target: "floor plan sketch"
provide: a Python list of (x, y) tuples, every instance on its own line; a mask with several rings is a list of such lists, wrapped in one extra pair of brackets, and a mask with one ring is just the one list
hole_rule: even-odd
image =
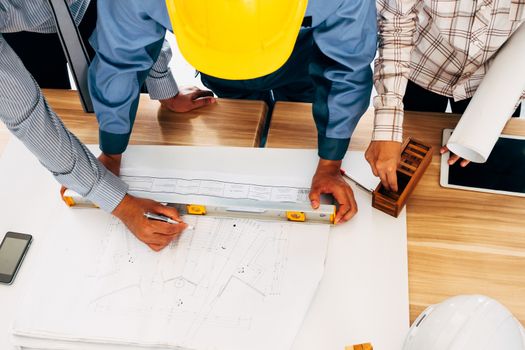
[[(288, 291), (283, 291), (283, 286), (290, 283), (291, 274), (296, 267), (288, 265), (291, 251), (291, 232), (300, 227), (293, 223), (283, 222), (262, 222), (258, 220), (187, 216), (183, 219), (195, 228), (183, 233), (160, 253), (154, 252), (132, 235), (119, 220), (110, 217), (107, 224), (106, 237), (101, 248), (102, 252), (91, 277), (97, 283), (92, 283), (95, 287), (90, 295), (89, 308), (93, 313), (102, 315), (115, 314), (125, 315), (129, 319), (155, 320), (159, 327), (172, 330), (173, 341), (189, 348), (212, 328), (218, 331), (228, 329), (232, 332), (253, 332), (254, 324), (270, 321), (260, 317), (274, 301), (284, 297)], [(318, 231), (324, 225), (306, 225), (307, 229)], [(318, 242), (327, 242), (320, 232), (318, 238), (308, 235)]]

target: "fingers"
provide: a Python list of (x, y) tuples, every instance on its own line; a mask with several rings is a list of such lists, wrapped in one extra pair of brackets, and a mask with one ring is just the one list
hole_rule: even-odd
[(210, 104), (214, 103), (216, 100), (212, 91), (196, 89), (198, 90), (194, 91), (190, 94), (190, 98), (192, 102), (192, 109), (200, 108)]
[(160, 251), (168, 245), (151, 244), (147, 244), (150, 248), (156, 252), (159, 252)]
[(396, 142), (385, 142), (377, 141), (375, 142), (371, 142), (365, 154), (366, 159), (370, 165), (374, 175), (380, 178), (382, 184), (385, 190), (398, 192), (397, 173), (397, 167), (400, 161), (400, 143)]
[(389, 185), (386, 173), (382, 171), (381, 171), (379, 172), (378, 172), (380, 180), (381, 180), (381, 184), (385, 187), (385, 189), (389, 190)]
[(395, 170), (393, 171), (391, 171), (387, 172), (387, 180), (389, 187), (393, 192), (397, 192), (398, 190), (397, 178), (397, 174)]
[(319, 208), (320, 204), (320, 198), (321, 192), (320, 188), (316, 187), (312, 187), (312, 188), (309, 194), (309, 200), (310, 198), (312, 208), (315, 209)]
[(387, 191), (392, 191), (397, 192), (398, 188), (397, 181), (397, 177), (396, 168), (391, 165), (385, 165), (387, 166), (381, 165), (378, 168), (379, 177), (380, 177), (382, 185), (384, 186)]
[[(449, 165), (454, 165), (460, 158), (459, 156), (452, 153), (451, 152), (448, 162)], [(466, 159), (462, 159), (460, 163), (461, 168), (462, 167), (466, 167), (470, 162), (470, 161)], [(450, 151), (449, 150), (448, 147), (444, 146), (440, 148), (440, 154), (443, 154)]]
[(205, 98), (192, 99), (192, 105), (191, 109), (195, 109), (203, 107), (207, 105), (209, 105), (215, 102), (215, 98), (213, 97), (203, 97)]
[(174, 239), (178, 237), (183, 230), (188, 226), (184, 223), (180, 224), (171, 224), (157, 221), (153, 221), (149, 222), (143, 233), (137, 236), (140, 240), (147, 244), (152, 249), (155, 251), (159, 251), (171, 243)]
[(347, 197), (350, 201), (350, 209), (344, 215), (339, 222), (342, 223), (346, 222), (352, 218), (357, 213), (358, 209), (357, 204), (354, 197), (352, 189), (349, 187), (347, 190)]
[(200, 90), (198, 89), (194, 91), (190, 94), (192, 100), (195, 100), (199, 98), (210, 97), (214, 97), (214, 95), (212, 91), (206, 90)]
[(460, 164), (461, 167), (466, 167), (470, 162), (469, 160), (463, 159)]
[(451, 153), (448, 161), (448, 164), (451, 165), (455, 164), (460, 158), (459, 156)]
[(154, 210), (157, 214), (161, 214), (170, 218), (178, 222), (182, 223), (183, 221), (180, 217), (180, 215), (177, 210), (173, 207), (168, 206), (157, 203), (157, 204), (154, 209)]
[(357, 212), (357, 205), (354, 198), (352, 190), (348, 185), (344, 187), (339, 187), (334, 190), (332, 194), (336, 200), (339, 204), (339, 205), (334, 222), (334, 224), (342, 223), (347, 221), (353, 217)]
[(171, 236), (178, 235), (187, 228), (187, 224), (183, 223), (177, 224), (166, 223), (161, 221), (149, 220), (149, 224), (147, 228), (149, 234), (157, 234)]

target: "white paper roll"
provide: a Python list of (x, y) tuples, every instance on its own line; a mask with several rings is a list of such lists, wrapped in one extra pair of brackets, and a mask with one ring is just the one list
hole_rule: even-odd
[(450, 151), (463, 158), (478, 163), (486, 162), (504, 127), (514, 111), (517, 103), (525, 89), (525, 25), (521, 25), (498, 52), (487, 73), (472, 99), (450, 138), (447, 145)]

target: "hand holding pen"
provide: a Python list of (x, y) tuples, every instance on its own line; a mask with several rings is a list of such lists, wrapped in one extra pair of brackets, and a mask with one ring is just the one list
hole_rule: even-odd
[[(119, 218), (136, 237), (150, 247), (153, 251), (160, 251), (189, 226), (180, 218), (178, 211), (175, 208), (163, 205), (152, 200), (134, 197), (128, 194), (124, 198), (113, 212), (114, 215)], [(152, 213), (164, 217), (164, 220), (149, 219), (144, 213)]]

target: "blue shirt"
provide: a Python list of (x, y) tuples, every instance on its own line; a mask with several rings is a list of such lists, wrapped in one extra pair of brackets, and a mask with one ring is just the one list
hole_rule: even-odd
[[(313, 111), (318, 131), (320, 157), (326, 159), (342, 159), (347, 150), (350, 138), (357, 123), (369, 104), (372, 85), (372, 73), (370, 65), (375, 56), (377, 32), (375, 0), (310, 0), (305, 16), (311, 16), (314, 42), (321, 54), (313, 58), (310, 71), (317, 90)], [(127, 146), (138, 106), (140, 87), (159, 54), (166, 31), (171, 29), (171, 24), (164, 0), (99, 0), (97, 29), (90, 40), (97, 54), (89, 70), (89, 85), (100, 128), (100, 147), (106, 154), (119, 154), (124, 152)]]

